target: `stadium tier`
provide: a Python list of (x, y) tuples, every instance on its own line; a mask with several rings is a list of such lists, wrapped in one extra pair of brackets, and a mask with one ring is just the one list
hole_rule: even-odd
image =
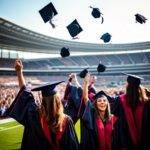
[(72, 56), (65, 58), (58, 57), (56, 58), (51, 58), (29, 59), (23, 59), (24, 67), (25, 71), (27, 75), (38, 75), (42, 73), (42, 75), (52, 75), (56, 74), (63, 75), (67, 74), (71, 72), (78, 72), (85, 67), (89, 67), (89, 71), (97, 75), (96, 68), (100, 61), (107, 67), (106, 72), (102, 73), (104, 75), (117, 75), (123, 72), (128, 72), (138, 74), (143, 74), (150, 75), (150, 66), (149, 68), (150, 60), (150, 42), (129, 43), (125, 44), (101, 44), (74, 42), (55, 38), (46, 36), (32, 31), (25, 28), (19, 26), (13, 23), (2, 18), (0, 18), (0, 46), (1, 50), (0, 67), (0, 74), (2, 75), (13, 74), (13, 65), (15, 59), (10, 57), (11, 53), (5, 58), (3, 55), (3, 49), (9, 50), (9, 51), (13, 50), (17, 51), (28, 52), (32, 55), (33, 52), (40, 53), (40, 52), (48, 54), (59, 54), (61, 47), (66, 45), (70, 48), (72, 53), (76, 52), (83, 52), (83, 56)]

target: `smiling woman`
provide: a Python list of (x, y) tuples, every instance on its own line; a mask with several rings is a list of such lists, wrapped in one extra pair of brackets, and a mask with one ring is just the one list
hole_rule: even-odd
[(84, 112), (82, 117), (83, 127), (83, 134), (85, 135), (81, 135), (81, 145), (82, 149), (90, 149), (95, 150), (99, 149), (108, 150), (118, 150), (123, 148), (123, 145), (122, 147), (120, 139), (121, 134), (117, 134), (119, 133), (118, 122), (118, 118), (110, 113), (110, 105), (107, 99), (107, 98), (106, 94), (102, 91), (98, 92), (94, 97), (94, 102), (92, 103), (90, 99), (89, 101), (88, 94), (88, 88), (90, 79), (90, 75), (88, 74), (87, 74), (83, 82), (83, 98), (85, 106)]
[(110, 111), (110, 107), (106, 96), (102, 94), (101, 95), (99, 91), (98, 95), (99, 95), (95, 101), (94, 105), (95, 105), (96, 110), (99, 116), (102, 120), (105, 124), (106, 122), (109, 118), (111, 116)]

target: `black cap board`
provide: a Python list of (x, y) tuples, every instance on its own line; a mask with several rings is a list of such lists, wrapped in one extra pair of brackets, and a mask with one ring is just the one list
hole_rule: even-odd
[(59, 14), (58, 13), (53, 4), (51, 3), (49, 3), (49, 4), (45, 6), (45, 7), (40, 10), (39, 11), (40, 14), (45, 24), (46, 23), (49, 21), (49, 22), (52, 26), (54, 29), (55, 25), (52, 23), (52, 19), (55, 15)]
[(106, 70), (106, 66), (100, 63), (99, 63), (97, 67), (97, 71), (100, 72), (104, 72)]
[(61, 57), (66, 57), (70, 56), (69, 48), (63, 47), (62, 46), (60, 53)]
[(94, 98), (95, 100), (103, 96), (106, 96), (107, 97), (106, 93), (104, 91), (101, 91), (97, 92), (94, 96)]
[(108, 43), (111, 39), (111, 35), (108, 33), (106, 33), (102, 35), (100, 39), (101, 39), (105, 42), (103, 43)]
[(102, 18), (101, 25), (104, 21), (104, 18), (101, 16), (103, 15), (99, 9), (100, 8), (95, 8), (90, 6), (90, 8), (92, 8), (91, 16), (92, 15), (95, 19), (96, 17), (96, 19), (101, 17)]
[(142, 79), (143, 81), (143, 78), (136, 75), (126, 73), (122, 73), (128, 76), (127, 78), (127, 82), (130, 84), (137, 86), (139, 86), (141, 82)]
[(136, 22), (140, 23), (141, 24), (146, 23), (146, 19), (147, 20), (143, 15), (137, 13), (136, 15), (135, 13), (135, 18)]
[(42, 96), (45, 97), (51, 96), (56, 94), (55, 87), (61, 83), (65, 81), (61, 81), (57, 82), (47, 83), (39, 86), (32, 89), (31, 91), (41, 91), (42, 92)]
[(90, 71), (87, 70), (89, 69), (87, 68), (83, 69), (79, 74), (80, 78), (85, 78), (86, 74)]
[(74, 21), (67, 26), (67, 28), (70, 34), (73, 38), (79, 34), (79, 33), (83, 31), (83, 30), (76, 19)]

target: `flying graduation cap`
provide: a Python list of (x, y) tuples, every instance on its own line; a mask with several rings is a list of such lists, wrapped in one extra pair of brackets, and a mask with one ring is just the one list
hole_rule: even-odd
[(135, 13), (136, 24), (138, 22), (142, 24), (143, 24), (144, 22), (145, 24), (147, 19), (142, 15), (137, 13), (136, 15)]
[(101, 16), (104, 15), (100, 12), (99, 8), (94, 8), (91, 6), (89, 7), (93, 9), (92, 10), (91, 14), (94, 18), (98, 19), (96, 18), (102, 18), (101, 25), (104, 21), (104, 18)]
[(73, 39), (77, 39), (78, 38), (74, 36), (77, 36), (80, 32), (84, 31), (83, 30), (76, 19), (74, 21), (67, 26), (67, 28), (70, 34), (73, 38)]
[(69, 48), (63, 47), (60, 52), (61, 57), (66, 57), (70, 56)]
[(135, 86), (139, 86), (141, 82), (142, 79), (143, 81), (143, 78), (136, 75), (124, 73), (122, 74), (129, 76), (127, 77), (127, 81), (130, 85), (131, 84)]
[(59, 81), (61, 82), (57, 82), (49, 83), (45, 84), (32, 89), (31, 91), (41, 91), (42, 92), (42, 96), (45, 97), (51, 96), (56, 94), (56, 92), (55, 87), (61, 83), (65, 81)]
[(106, 70), (106, 66), (101, 63), (99, 63), (97, 67), (98, 74), (100, 72), (104, 72)]
[(103, 43), (108, 43), (111, 39), (111, 35), (108, 33), (106, 33), (102, 35), (100, 39), (101, 39), (105, 42)]
[(52, 22), (53, 17), (58, 14), (58, 13), (53, 4), (51, 3), (49, 3), (49, 4), (45, 6), (45, 7), (40, 10), (39, 11), (40, 14), (45, 24), (46, 23), (49, 21), (49, 22), (54, 29), (55, 27), (55, 26)]
[(85, 78), (86, 74), (90, 71), (87, 70), (90, 68), (86, 68), (82, 70), (79, 74), (80, 78)]

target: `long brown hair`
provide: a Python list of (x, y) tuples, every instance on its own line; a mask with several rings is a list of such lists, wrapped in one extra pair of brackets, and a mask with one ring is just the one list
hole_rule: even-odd
[(44, 115), (44, 116), (46, 119), (50, 130), (56, 130), (54, 131), (62, 130), (62, 123), (64, 118), (63, 107), (61, 100), (58, 94), (56, 94), (51, 96), (45, 97), (43, 97), (41, 107), (41, 114)]
[[(107, 106), (105, 111), (104, 120), (107, 122), (109, 119), (111, 115), (110, 105), (107, 99), (108, 104), (107, 102)], [(94, 106), (96, 110), (96, 115), (100, 117), (99, 111), (97, 105), (97, 99), (95, 99), (94, 102)]]
[(147, 99), (146, 94), (144, 90), (141, 86), (136, 86), (132, 84), (128, 84), (126, 88), (127, 102), (130, 107), (134, 109), (135, 107), (136, 109), (137, 104), (140, 102), (144, 102), (148, 100), (148, 97)]

